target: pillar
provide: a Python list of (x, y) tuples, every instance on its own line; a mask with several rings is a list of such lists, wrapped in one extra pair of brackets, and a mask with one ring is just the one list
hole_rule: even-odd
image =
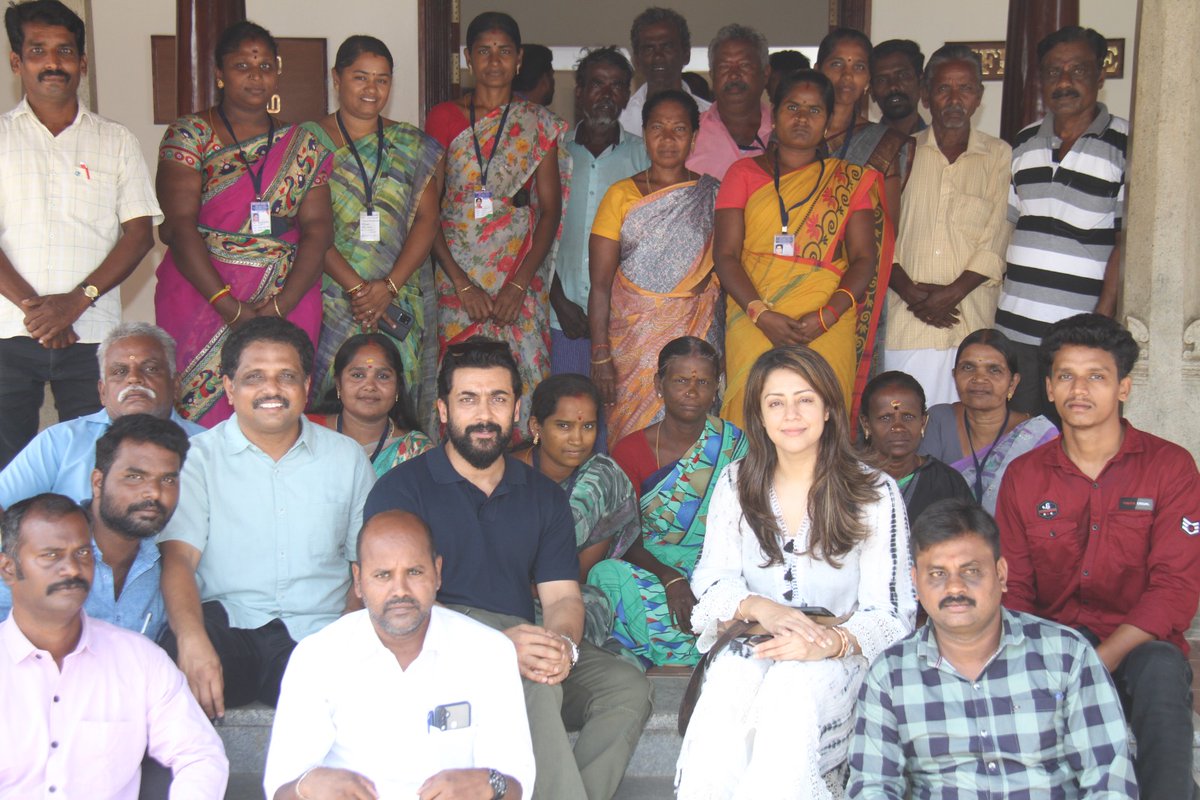
[(1127, 173), (1128, 206), (1123, 257), (1123, 300), (1119, 317), (1138, 341), (1142, 351), (1133, 375), (1133, 392), (1124, 412), (1134, 425), (1182, 445), (1196, 457), (1200, 454), (1200, 303), (1200, 205), (1195, 202), (1195, 176), (1200, 174), (1200, 151), (1191, 138), (1200, 127), (1200, 104), (1195, 103), (1195, 76), (1200, 73), (1200, 4), (1192, 0), (1142, 0), (1139, 16), (1132, 137)]
[(1079, 0), (1009, 0), (1009, 6), (1001, 115), (1001, 137), (1010, 143), (1021, 129), (1044, 115), (1041, 97), (1036, 48), (1039, 41), (1051, 33), (1067, 25), (1077, 25), (1079, 21)]
[(177, 112), (179, 116), (200, 111), (216, 104), (217, 98), (214, 53), (216, 43), (224, 29), (233, 23), (245, 20), (245, 0), (176, 0)]

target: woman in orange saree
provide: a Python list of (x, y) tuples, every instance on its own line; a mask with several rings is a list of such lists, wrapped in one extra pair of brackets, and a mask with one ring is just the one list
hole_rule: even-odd
[(683, 335), (706, 339), (720, 352), (720, 327), (715, 321), (720, 288), (712, 273), (713, 208), (719, 182), (710, 176), (697, 176), (684, 166), (698, 127), (698, 109), (694, 100), (683, 92), (669, 91), (655, 96), (643, 106), (644, 130), (651, 167), (611, 187), (597, 210), (590, 239), (589, 256), (591, 283), (588, 314), (593, 350), (592, 375), (606, 403), (609, 447), (627, 435), (645, 428), (662, 416), (662, 404), (654, 388), (658, 353), (665, 344)]
[(810, 70), (793, 73), (781, 82), (773, 98), (776, 147), (765, 156), (737, 161), (727, 173), (716, 202), (715, 270), (728, 294), (726, 325), (726, 389), (721, 417), (742, 425), (745, 381), (756, 358), (775, 345), (804, 344), (821, 354), (835, 371), (852, 414), (857, 414), (857, 400), (866, 381), (880, 309), (880, 287), (886, 287), (894, 244), (882, 197), (882, 175), (835, 158), (819, 158), (818, 151), (833, 105), (833, 88), (826, 76)]

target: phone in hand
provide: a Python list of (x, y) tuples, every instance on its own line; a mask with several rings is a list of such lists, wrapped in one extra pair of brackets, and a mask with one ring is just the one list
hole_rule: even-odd
[(411, 331), (414, 321), (413, 316), (395, 304), (389, 304), (384, 313), (378, 320), (380, 330), (398, 340), (403, 341)]

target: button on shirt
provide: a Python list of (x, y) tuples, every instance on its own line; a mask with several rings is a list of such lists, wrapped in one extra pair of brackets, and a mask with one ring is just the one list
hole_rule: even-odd
[(50, 652), (36, 649), (10, 617), (0, 624), (0, 696), (5, 700), (0, 722), (0, 797), (11, 798), (138, 800), (141, 764), (146, 753), (172, 770), (171, 800), (210, 800), (224, 796), (229, 767), (220, 738), (192, 696), (183, 675), (160, 648), (142, 636), (85, 616), (79, 643), (63, 660), (61, 673)]
[[(0, 473), (0, 507), (7, 508), (19, 501), (43, 492), (54, 492), (78, 501), (92, 498), (91, 475), (95, 465), (95, 443), (113, 424), (108, 411), (102, 408), (97, 412), (53, 425), (40, 432)], [(172, 410), (170, 419), (181, 427), (189, 437), (205, 431), (203, 427), (184, 419)]]
[(952, 349), (970, 332), (992, 326), (1005, 265), (1005, 255), (1012, 227), (1007, 219), (1011, 148), (1003, 141), (972, 128), (966, 150), (951, 164), (938, 146), (933, 129), (927, 129), (915, 136), (916, 146), (912, 169), (904, 191), (894, 259), (914, 282), (948, 285), (969, 269), (987, 279), (967, 295), (959, 305), (959, 322), (949, 328), (936, 328), (915, 317), (893, 289), (888, 291), (886, 342), (888, 350)]
[(504, 456), (505, 473), (489, 497), (455, 470), (442, 446), (401, 464), (384, 475), (371, 491), (363, 515), (368, 520), (377, 513), (398, 508), (420, 516), (431, 530), (437, 549), (444, 559), (439, 603), (468, 606), (521, 617), (532, 622), (535, 616), (529, 584), (578, 579), (579, 571), (573, 518), (565, 491), (548, 477), (510, 456)]
[[(266, 798), (313, 766), (350, 769), (372, 780), (382, 798), (411, 798), (425, 780), (444, 769), (491, 768), (519, 780), (527, 797), (533, 790), (535, 767), (522, 687), (513, 646), (506, 636), (449, 609), (433, 607), (422, 650), (407, 669), (401, 669), (394, 654), (382, 645), (365, 609), (345, 616), (299, 644), (291, 656), (282, 683), (264, 776)], [(445, 731), (429, 726), (429, 714), (436, 706), (469, 703), (469, 726)]]
[[(127, 128), (93, 113), (81, 106), (73, 123), (54, 137), (23, 99), (14, 109), (0, 116), (0, 248), (18, 272), (39, 294), (63, 293), (74, 289), (96, 269), (121, 236), (121, 223), (148, 216), (155, 225), (163, 220), (138, 141)], [(120, 291), (108, 291), (73, 324), (82, 343), (97, 343), (121, 321)], [(19, 306), (0, 300), (0, 338), (30, 335), (22, 322), (25, 315)]]
[(1080, 797), (1121, 799), (1137, 796), (1137, 784), (1128, 750), (1128, 738), (1119, 698), (1108, 674), (1092, 647), (1073, 631), (1029, 615), (1003, 611), (1000, 648), (974, 682), (964, 676), (939, 654), (936, 635), (931, 623), (887, 650), (871, 667), (861, 689), (856, 723), (849, 753), (850, 776), (848, 796), (865, 800), (903, 798), (973, 798), (999, 800), (1016, 797), (1067, 800)]
[[(608, 188), (613, 184), (649, 167), (650, 162), (642, 138), (623, 130), (619, 131), (617, 143), (609, 147), (598, 156), (593, 156), (590, 150), (575, 141), (579, 126), (566, 135), (566, 147), (573, 161), (569, 195), (571, 202), (567, 204), (556, 262), (556, 272), (566, 297), (586, 311), (590, 289), (589, 256), (589, 238), (596, 211)], [(551, 325), (561, 331), (555, 311), (551, 307)]]
[(158, 541), (181, 540), (202, 551), (196, 574), (202, 602), (219, 601), (228, 614), (231, 627), (253, 629), (280, 618), (296, 641), (331, 623), (343, 610), (363, 506), (376, 475), (357, 441), (302, 419), (300, 437), (277, 463), (247, 439), (239, 427), (236, 415), (194, 438), (182, 473), (179, 506)]
[(717, 105), (711, 106), (700, 115), (700, 125), (693, 152), (687, 160), (687, 167), (694, 172), (710, 175), (722, 181), (728, 168), (737, 160), (762, 154), (772, 134), (772, 111), (769, 104), (762, 102), (760, 125), (755, 142), (749, 148), (742, 148), (733, 138), (721, 119)]
[(1001, 480), (996, 515), (1001, 534), (1001, 547), (1010, 568), (1004, 605), (1074, 627), (1085, 626), (1104, 640), (1122, 624), (1130, 624), (1189, 652), (1183, 634), (1189, 627), (1200, 597), (1200, 478), (1192, 456), (1183, 448), (1123, 423), (1124, 437), (1120, 448), (1094, 481), (1081, 472), (1062, 449), (1061, 440), (1052, 441), (1014, 460)]

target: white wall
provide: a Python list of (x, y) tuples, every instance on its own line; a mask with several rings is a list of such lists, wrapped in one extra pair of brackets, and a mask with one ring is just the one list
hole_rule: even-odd
[[(927, 57), (947, 41), (1005, 40), (1007, 31), (1007, 3), (987, 0), (921, 0), (919, 15), (914, 12), (915, 5), (909, 0), (876, 0), (872, 5), (872, 40), (878, 42), (893, 38), (907, 38), (916, 41)], [(1107, 38), (1124, 38), (1126, 42), (1124, 79), (1107, 81), (1099, 97), (1113, 113), (1128, 118), (1131, 106), (1132, 79), (1136, 53), (1137, 3), (1132, 0), (1080, 0), (1080, 24), (1094, 28)], [(983, 102), (975, 117), (976, 126), (988, 133), (999, 134), (1003, 82), (990, 81), (985, 83)]]

